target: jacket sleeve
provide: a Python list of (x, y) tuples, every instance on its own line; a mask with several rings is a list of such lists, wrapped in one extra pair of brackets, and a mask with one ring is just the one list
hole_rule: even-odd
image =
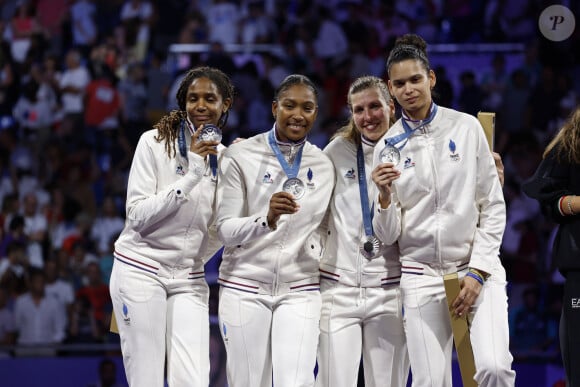
[[(479, 212), (478, 224), (475, 230), (472, 252), (470, 262), (471, 267), (490, 273), (498, 261), (499, 252), (506, 222), (506, 208), (502, 189), (493, 158), (486, 140), (483, 129), (477, 130), (478, 138), (476, 172), (476, 181), (475, 204)], [(479, 122), (475, 121), (475, 124), (480, 126)]]
[(149, 225), (154, 224), (173, 215), (181, 205), (189, 200), (189, 194), (202, 178), (205, 165), (204, 160), (198, 155), (192, 152), (188, 152), (189, 170), (182, 178), (158, 191), (159, 182), (158, 175), (166, 172), (157, 170), (156, 156), (155, 152), (147, 141), (146, 137), (142, 136), (136, 148), (129, 176), (127, 191), (127, 219), (138, 232)]
[(223, 157), (220, 167), (220, 172), (218, 180), (218, 190), (217, 197), (218, 205), (216, 225), (218, 237), (225, 246), (234, 246), (248, 243), (255, 239), (267, 234), (271, 231), (267, 224), (267, 214), (247, 215), (247, 190), (243, 180), (243, 173), (237, 161), (232, 157), (228, 148)]
[(570, 185), (569, 176), (570, 176), (569, 165), (565, 163), (559, 163), (556, 158), (556, 151), (554, 147), (549, 154), (541, 162), (533, 176), (521, 186), (525, 194), (539, 202), (543, 213), (553, 221), (560, 224), (570, 222), (570, 217), (563, 216), (559, 208), (559, 201), (562, 196), (575, 194), (569, 189)]

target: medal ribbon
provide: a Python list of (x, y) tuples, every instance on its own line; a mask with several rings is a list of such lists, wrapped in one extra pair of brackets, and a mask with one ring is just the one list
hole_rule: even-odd
[[(187, 152), (185, 134), (185, 120), (181, 120), (180, 127), (178, 135), (178, 143), (179, 151), (182, 157), (187, 159)], [(217, 173), (217, 165), (218, 167), (217, 159), (217, 155), (209, 154), (209, 162), (211, 169), (213, 178)]]
[[(432, 107), (429, 116), (424, 120), (415, 128), (411, 128), (404, 116), (401, 120), (404, 130), (404, 132), (396, 136), (389, 138), (385, 139), (385, 145), (389, 145), (395, 147), (400, 150), (405, 146), (409, 137), (417, 130), (430, 123), (434, 118), (438, 110), (438, 106), (434, 103), (432, 103)], [(396, 144), (405, 141), (400, 147), (396, 147)]]
[(301, 146), (296, 155), (292, 165), (289, 165), (281, 151), (276, 141), (275, 134), (275, 127), (269, 132), (268, 137), (269, 145), (276, 156), (278, 160), (280, 165), (284, 171), (288, 178), (296, 178), (298, 174), (300, 168), (302, 153), (304, 146)]
[[(369, 208), (369, 203), (367, 183), (365, 169), (364, 153), (363, 152), (362, 145), (359, 145), (357, 152), (357, 162), (358, 176), (359, 190), (360, 194), (362, 215), (365, 232), (366, 237), (373, 235), (372, 219), (373, 215), (373, 209)], [(374, 202), (373, 205), (374, 208)]]

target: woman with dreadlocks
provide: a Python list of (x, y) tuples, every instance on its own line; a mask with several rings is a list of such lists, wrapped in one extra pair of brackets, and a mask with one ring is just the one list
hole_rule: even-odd
[(209, 227), (213, 221), (217, 171), (217, 155), (224, 148), (219, 141), (207, 140), (203, 134), (212, 124), (216, 133), (225, 125), (233, 99), (233, 87), (228, 77), (221, 71), (207, 66), (190, 70), (184, 78), (176, 94), (179, 109), (161, 118), (154, 128), (142, 134), (136, 148), (128, 181), (126, 208), (126, 226), (115, 244), (115, 260), (111, 277), (110, 290), (119, 331), (125, 370), (130, 386), (145, 386), (160, 387), (164, 386), (164, 367), (167, 363), (167, 381), (170, 386), (207, 386), (209, 382), (209, 344), (208, 287), (204, 277), (204, 263), (218, 248), (217, 240), (210, 242)]

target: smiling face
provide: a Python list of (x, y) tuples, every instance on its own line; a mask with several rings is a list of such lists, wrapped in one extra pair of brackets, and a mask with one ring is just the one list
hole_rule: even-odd
[(229, 109), (231, 102), (229, 99), (223, 99), (216, 85), (209, 79), (204, 77), (200, 77), (193, 80), (187, 91), (186, 98), (186, 104), (185, 108), (189, 119), (197, 129), (201, 124), (212, 124), (217, 126), (220, 117)]
[(436, 82), (435, 73), (431, 70), (427, 70), (420, 60), (408, 59), (393, 64), (389, 69), (389, 78), (388, 85), (391, 93), (409, 117), (416, 120), (425, 119), (428, 115), (431, 102), (431, 91)]
[(386, 133), (390, 126), (390, 118), (394, 111), (394, 105), (386, 101), (384, 96), (377, 87), (371, 87), (354, 93), (350, 97), (350, 101), (352, 117), (355, 125), (359, 132), (367, 139), (373, 142), (377, 141)]
[(276, 132), (279, 139), (285, 142), (294, 142), (302, 140), (312, 128), (318, 113), (317, 100), (314, 92), (307, 84), (295, 84), (280, 92), (277, 100), (272, 103), (272, 112), (276, 120)]

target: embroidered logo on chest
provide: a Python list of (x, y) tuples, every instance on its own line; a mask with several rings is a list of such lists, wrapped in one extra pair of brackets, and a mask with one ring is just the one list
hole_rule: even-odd
[(271, 175), (267, 170), (262, 179), (262, 183), (267, 184), (272, 184), (273, 182), (272, 177), (271, 179)]
[(350, 168), (344, 175), (344, 177), (347, 179), (356, 179), (356, 175), (355, 170), (354, 168)]
[(313, 173), (311, 169), (309, 168), (307, 173), (307, 177), (308, 181), (306, 185), (307, 185), (308, 188), (312, 190), (315, 189), (315, 185), (312, 181), (313, 177)]
[(182, 165), (178, 165), (176, 168), (176, 174), (178, 175), (183, 176), (185, 175), (185, 171), (183, 166)]
[(457, 151), (455, 142), (451, 139), (450, 139), (449, 143), (450, 157), (451, 161), (456, 162), (460, 161), (460, 155), (455, 151)]

